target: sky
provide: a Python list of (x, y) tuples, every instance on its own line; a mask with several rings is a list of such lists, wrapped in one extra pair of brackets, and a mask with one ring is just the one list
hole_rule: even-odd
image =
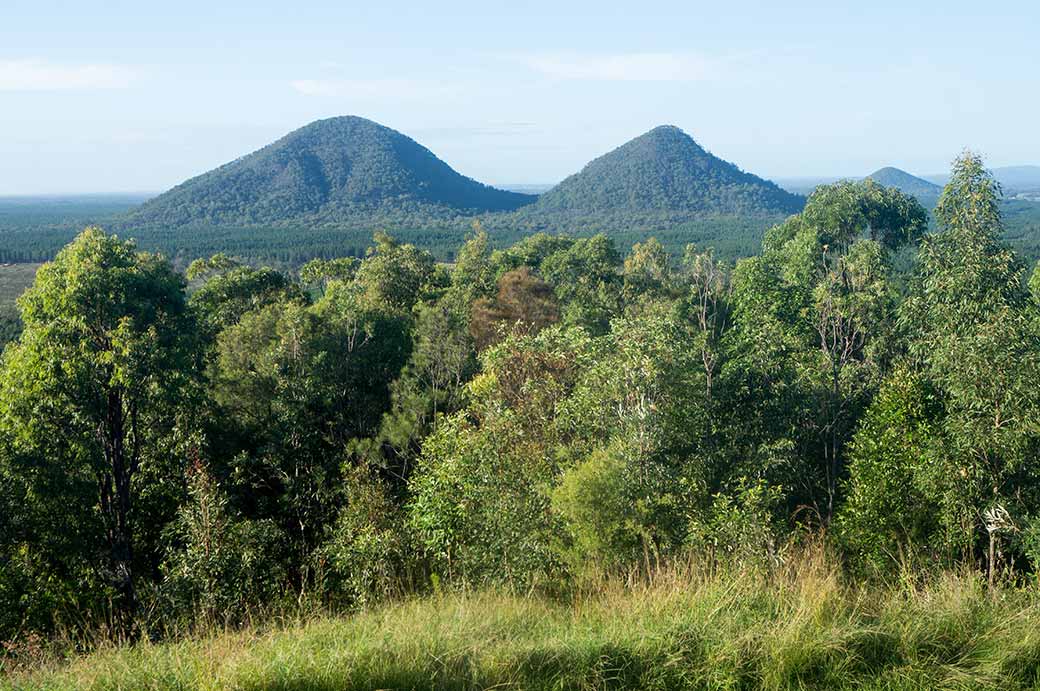
[(747, 2), (736, 0), (498, 2), (307, 0), (182, 0), (162, 3), (138, 0), (0, 0), (0, 195), (159, 191), (252, 151), (315, 119), (345, 114), (365, 116), (411, 136), (462, 173), (491, 184), (553, 183), (580, 169), (589, 160), (660, 124), (678, 125), (713, 153), (757, 174), (772, 178), (861, 175), (892, 164), (918, 174), (941, 173), (964, 147), (981, 152), (990, 165), (1040, 164), (1040, 2), (1019, 0), (997, 3), (921, 0)]

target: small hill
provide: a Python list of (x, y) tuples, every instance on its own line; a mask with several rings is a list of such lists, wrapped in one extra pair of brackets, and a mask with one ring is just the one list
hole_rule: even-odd
[(779, 178), (772, 180), (781, 188), (791, 193), (806, 196), (810, 195), (817, 186), (835, 183), (845, 178), (831, 176), (827, 177), (811, 176), (801, 176), (803, 177)]
[(994, 168), (992, 172), (1007, 193), (1013, 194), (1024, 191), (1036, 192), (1040, 190), (1040, 166), (1030, 165), (1020, 165)]
[[(1040, 166), (1034, 165), (1016, 165), (1012, 166), (997, 167), (990, 169), (993, 176), (1002, 185), (1004, 193), (1013, 196), (1019, 192), (1040, 191)], [(924, 176), (929, 180), (940, 185), (945, 185), (949, 180), (949, 174), (945, 173)]]
[(534, 200), (534, 196), (495, 189), (457, 173), (426, 148), (397, 131), (359, 117), (348, 116), (316, 121), (253, 153), (187, 181), (141, 206), (132, 214), (131, 221), (148, 225), (181, 226), (191, 224), (230, 225), (277, 224), (300, 221), (332, 223), (353, 220), (362, 215), (405, 212), (426, 215), (453, 215), (515, 209)]
[(754, 215), (795, 213), (803, 207), (804, 199), (710, 154), (679, 128), (661, 125), (587, 164), (584, 169), (540, 196), (529, 212), (577, 212), (586, 214), (610, 212), (665, 212), (695, 215), (728, 214)]
[(942, 191), (941, 187), (929, 181), (893, 167), (884, 167), (866, 177), (885, 187), (894, 187), (905, 193), (915, 197), (923, 204), (927, 206), (934, 205)]

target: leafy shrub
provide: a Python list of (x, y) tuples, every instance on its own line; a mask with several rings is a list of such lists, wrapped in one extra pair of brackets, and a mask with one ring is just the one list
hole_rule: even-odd
[(566, 537), (561, 543), (562, 554), (573, 566), (614, 569), (641, 565), (648, 570), (658, 561), (661, 550), (673, 542), (675, 501), (664, 482), (653, 482), (664, 478), (657, 468), (640, 467), (639, 459), (619, 442), (598, 450), (563, 474), (552, 494), (553, 509), (562, 517), (566, 527)]
[(778, 565), (782, 557), (781, 549), (783, 522), (777, 518), (777, 510), (782, 505), (784, 494), (781, 488), (769, 485), (764, 480), (750, 481), (742, 477), (733, 492), (716, 494), (706, 519), (693, 522), (690, 529), (689, 543), (710, 553), (715, 561), (731, 566), (752, 566), (769, 567)]
[(285, 537), (272, 521), (263, 520), (255, 521), (239, 519), (229, 511), (227, 498), (212, 477), (202, 467), (195, 467), (189, 480), (189, 501), (181, 507), (177, 517), (167, 530), (171, 546), (162, 566), (164, 578), (159, 587), (160, 602), (177, 617), (188, 622), (236, 624), (245, 621), (252, 612), (277, 601), (286, 585), (283, 550)]
[(319, 571), (326, 575), (325, 587), (333, 598), (344, 599), (351, 604), (365, 605), (408, 590), (407, 577), (415, 572), (414, 550), (404, 521), (405, 517), (384, 486), (364, 469), (355, 469), (346, 478), (347, 505), (340, 511), (327, 540), (317, 552)]

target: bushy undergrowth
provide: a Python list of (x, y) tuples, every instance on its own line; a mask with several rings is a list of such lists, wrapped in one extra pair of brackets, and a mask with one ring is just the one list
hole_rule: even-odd
[(520, 689), (741, 689), (852, 688), (901, 689), (1034, 688), (1040, 678), (1040, 595), (1032, 588), (987, 589), (976, 575), (947, 573), (925, 586), (852, 586), (818, 557), (794, 559), (773, 572), (710, 572), (694, 567), (668, 569), (649, 580), (606, 578), (564, 598), (503, 592), (456, 592), (403, 601), (347, 618), (318, 617), (263, 631), (256, 628), (163, 644), (144, 643), (121, 649), (104, 649), (65, 665), (13, 672), (0, 687), (14, 689), (395, 689), (418, 688), (457, 689), (515, 688)]

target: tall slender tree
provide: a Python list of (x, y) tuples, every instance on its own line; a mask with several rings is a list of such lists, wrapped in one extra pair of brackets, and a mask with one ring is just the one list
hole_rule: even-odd
[[(134, 244), (107, 235), (98, 228), (88, 228), (50, 263), (42, 266), (20, 303), (25, 330), (17, 343), (4, 352), (0, 393), (0, 425), (13, 441), (17, 455), (26, 460), (16, 470), (30, 489), (47, 476), (57, 483), (38, 488), (51, 494), (51, 498), (81, 511), (86, 503), (101, 527), (98, 544), (84, 547), (106, 555), (98, 566), (112, 590), (116, 629), (124, 635), (133, 635), (136, 604), (137, 556), (135, 549), (143, 481), (161, 482), (170, 454), (156, 453), (173, 438), (178, 405), (190, 387), (198, 362), (194, 325), (185, 302), (185, 280), (161, 257), (136, 251)], [(83, 490), (93, 485), (93, 496)]]

